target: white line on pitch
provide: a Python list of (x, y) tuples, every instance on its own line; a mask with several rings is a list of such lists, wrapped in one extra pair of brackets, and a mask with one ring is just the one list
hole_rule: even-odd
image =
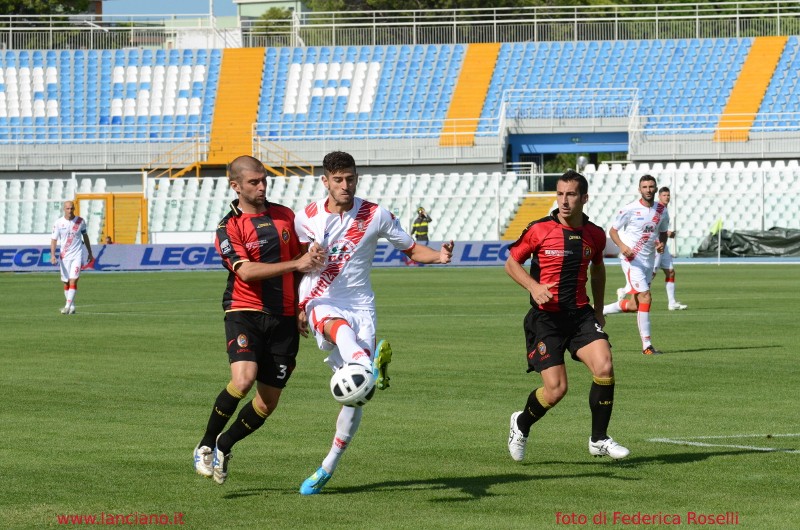
[(789, 433), (787, 434), (742, 434), (726, 435), (704, 436), (686, 436), (683, 438), (692, 439), (716, 439), (739, 438), (766, 438), (789, 437), (800, 437), (800, 433)]
[(767, 452), (781, 452), (793, 454), (800, 454), (800, 451), (788, 449), (763, 447), (741, 445), (729, 444), (714, 444), (699, 442), (693, 442), (689, 441), (664, 438), (650, 438), (648, 442), (665, 443), (679, 445), (684, 445), (702, 447), (716, 447), (729, 448)]

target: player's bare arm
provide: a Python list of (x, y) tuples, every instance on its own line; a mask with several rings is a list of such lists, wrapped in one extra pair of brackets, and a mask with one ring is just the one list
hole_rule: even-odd
[(543, 304), (551, 300), (553, 296), (549, 289), (556, 284), (541, 284), (535, 281), (528, 273), (521, 264), (511, 257), (506, 260), (505, 269), (506, 273), (518, 284), (530, 293), (534, 301), (538, 304)]
[(621, 252), (625, 257), (632, 258), (634, 254), (633, 250), (622, 242), (621, 238), (619, 237), (618, 230), (612, 227), (609, 231), (609, 235), (613, 242), (617, 245)]
[(297, 317), (297, 327), (299, 332), (302, 336), (307, 338), (309, 335), (309, 330), (308, 318), (305, 310), (299, 310)]
[(454, 247), (454, 243), (451, 239), (448, 243), (444, 243), (439, 251), (435, 250), (423, 245), (416, 245), (404, 253), (411, 259), (419, 263), (430, 264), (446, 264), (451, 262)]
[(50, 253), (50, 262), (53, 266), (57, 264), (56, 251), (56, 244), (57, 244), (56, 240), (51, 240)]
[(92, 261), (93, 257), (93, 255), (90, 242), (88, 236), (88, 234), (83, 234), (83, 241), (87, 249), (88, 253), (88, 261)]
[(286, 262), (274, 263), (260, 263), (248, 261), (240, 261), (234, 265), (234, 271), (241, 280), (246, 282), (261, 281), (288, 273), (296, 272), (305, 273), (319, 269), (324, 265), (325, 259), (325, 254), (319, 246), (315, 244), (310, 247), (307, 252), (303, 253), (294, 259)]
[(604, 300), (604, 296), (606, 284), (606, 271), (604, 263), (602, 261), (598, 263), (591, 263), (589, 267), (590, 277), (590, 282), (592, 294), (592, 299), (595, 315), (601, 326), (605, 326), (605, 317), (603, 314)]

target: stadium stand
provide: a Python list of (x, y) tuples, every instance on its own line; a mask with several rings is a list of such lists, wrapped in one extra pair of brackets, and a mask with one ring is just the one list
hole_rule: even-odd
[[(598, 127), (597, 118), (611, 119), (600, 126), (627, 133), (632, 163), (587, 166), (592, 188), (589, 212), (602, 225), (619, 205), (632, 196), (638, 176), (648, 171), (673, 188), (673, 217), (681, 223), (678, 255), (688, 255), (720, 216), (737, 229), (786, 225), (767, 189), (797, 197), (796, 131), (800, 129), (800, 114), (797, 110), (800, 37), (752, 31), (701, 39), (700, 15), (685, 38), (626, 39), (583, 32), (582, 20), (574, 19), (574, 40), (510, 33), (466, 44), (432, 38), (416, 40), (438, 44), (380, 44), (361, 39), (362, 44), (301, 46), (218, 49), (174, 46), (95, 49), (86, 44), (68, 49), (2, 49), (0, 58), (0, 166), (8, 170), (62, 169), (56, 178), (0, 178), (0, 234), (44, 234), (61, 213), (61, 202), (78, 194), (119, 193), (120, 185), (100, 176), (66, 178), (65, 170), (152, 167), (154, 157), (183, 151), (197, 163), (224, 164), (235, 153), (248, 152), (265, 159), (264, 145), (274, 145), (281, 158), (288, 152), (316, 162), (330, 148), (352, 149), (363, 170), (359, 194), (381, 203), (406, 222), (420, 204), (433, 215), (432, 238), (495, 239), (504, 234), (521, 206), (542, 180), (502, 168), (514, 135)], [(207, 232), (226, 213), (231, 195), (226, 178), (198, 171), (197, 178), (148, 178), (144, 185), (150, 233)], [(271, 181), (271, 198), (297, 209), (325, 193), (315, 176), (285, 171)], [(89, 221), (91, 238), (99, 238), (108, 213), (106, 200), (94, 196), (83, 200), (81, 214)], [(240, 72), (253, 72), (246, 87), (233, 82)]]
[(151, 141), (173, 142), (208, 133), (218, 82), (219, 63), (208, 60), (221, 50), (149, 50), (129, 49), (125, 50), (51, 50), (45, 51), (7, 50), (0, 55), (0, 143), (51, 143), (136, 142)]

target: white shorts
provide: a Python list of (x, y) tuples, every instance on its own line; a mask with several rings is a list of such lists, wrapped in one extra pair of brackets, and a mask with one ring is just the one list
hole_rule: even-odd
[(84, 262), (81, 255), (80, 257), (70, 258), (63, 260), (64, 259), (59, 260), (61, 277), (61, 281), (65, 283), (72, 279), (79, 279), (81, 268)]
[(629, 262), (626, 258), (621, 258), (621, 266), (626, 279), (626, 293), (642, 293), (650, 290), (650, 284), (653, 278), (653, 271), (652, 267), (642, 266), (641, 262), (636, 260)]
[(673, 269), (673, 258), (670, 252), (668, 244), (665, 244), (663, 253), (656, 254), (655, 260), (655, 264), (653, 270), (654, 273), (657, 273), (659, 269), (669, 270)]
[(325, 339), (323, 331), (323, 327), (327, 321), (336, 318), (345, 319), (356, 335), (358, 344), (374, 358), (376, 343), (376, 314), (375, 310), (346, 309), (324, 304), (315, 304), (311, 301), (306, 308), (310, 326), (321, 350), (330, 352), (325, 361), (334, 371), (342, 366), (344, 362), (336, 345)]

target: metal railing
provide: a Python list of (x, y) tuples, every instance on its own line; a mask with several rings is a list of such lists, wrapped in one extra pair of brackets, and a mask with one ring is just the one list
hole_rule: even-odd
[(231, 29), (218, 28), (215, 17), (204, 14), (165, 17), (153, 15), (129, 16), (86, 15), (0, 16), (0, 49), (111, 49), (129, 47), (179, 48), (216, 47), (354, 46), (375, 45), (444, 44), (494, 42), (611, 40), (693, 38), (732, 38), (777, 35), (792, 35), (800, 33), (800, 0), (772, 1), (713, 2), (686, 4), (607, 5), (561, 7), (539, 6), (535, 7), (341, 12), (312, 12), (296, 13), (288, 20), (242, 19), (238, 27)]
[(756, 1), (684, 4), (609, 5), (558, 7), (545, 6), (508, 8), (448, 9), (421, 11), (404, 10), (365, 12), (312, 12), (296, 14), (291, 21), (271, 21), (268, 25), (259, 20), (242, 21), (243, 41), (258, 46), (336, 46), (475, 43), (483, 42), (563, 41), (738, 37), (797, 34), (800, 29), (800, 1), (770, 2)]

